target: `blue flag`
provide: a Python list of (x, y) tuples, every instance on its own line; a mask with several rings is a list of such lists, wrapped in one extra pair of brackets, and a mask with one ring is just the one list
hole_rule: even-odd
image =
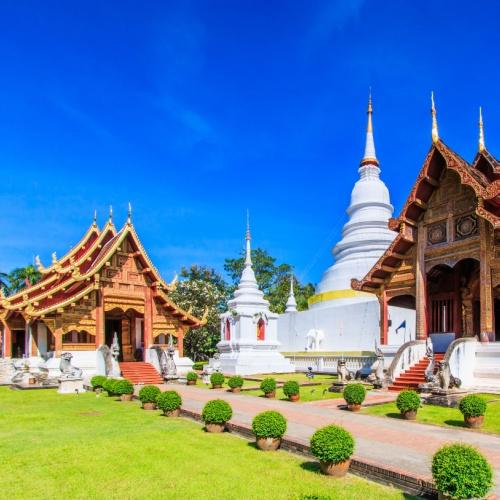
[(406, 320), (405, 320), (398, 326), (399, 327), (395, 329), (396, 333), (401, 329), (403, 328), (406, 329)]

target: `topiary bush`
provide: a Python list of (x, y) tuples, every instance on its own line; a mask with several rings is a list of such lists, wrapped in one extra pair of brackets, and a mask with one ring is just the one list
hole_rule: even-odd
[(198, 379), (199, 378), (197, 373), (193, 371), (191, 371), (187, 373), (186, 377), (187, 381), (194, 382), (196, 382)]
[(213, 387), (214, 386), (221, 386), (224, 384), (225, 378), (223, 374), (219, 372), (214, 372), (210, 377), (210, 381)]
[(244, 381), (242, 377), (240, 376), (231, 376), (228, 381), (228, 385), (231, 389), (240, 388), (243, 386)]
[(102, 375), (95, 375), (97, 376), (93, 376), (90, 381), (92, 386), (94, 389), (98, 388), (102, 388), (104, 383), (107, 379), (107, 377)]
[(316, 431), (311, 438), (310, 443), (310, 449), (314, 456), (322, 462), (338, 464), (347, 460), (351, 457), (354, 451), (354, 439), (350, 433), (340, 426), (330, 425)]
[(127, 394), (133, 394), (134, 392), (134, 388), (133, 384), (128, 380), (126, 379), (122, 379), (116, 381), (113, 386), (114, 392), (114, 393), (118, 395)]
[(139, 392), (139, 398), (142, 403), (156, 403), (157, 397), (161, 394), (161, 390), (157, 386), (151, 385), (144, 385)]
[(288, 397), (294, 396), (300, 394), (300, 388), (299, 383), (293, 380), (291, 380), (286, 382), (283, 386), (283, 393)]
[(354, 384), (349, 384), (344, 388), (343, 395), (344, 399), (348, 404), (357, 405), (361, 405), (366, 397), (366, 388), (361, 384)]
[(218, 399), (220, 400), (212, 400), (206, 403), (203, 409), (202, 414), (202, 419), (205, 423), (210, 424), (225, 424), (231, 419), (232, 415), (232, 408), (226, 401)]
[(462, 444), (446, 445), (436, 452), (432, 461), (432, 473), (436, 487), (438, 491), (455, 499), (484, 498), (492, 486), (492, 469), (490, 465), (483, 455), (474, 448), (470, 446)]
[(265, 411), (255, 416), (252, 422), (252, 428), (253, 432), (257, 438), (268, 438), (281, 439), (286, 432), (287, 424), (285, 417), (278, 412), (274, 411)]
[(157, 396), (156, 401), (157, 407), (165, 412), (169, 411), (173, 411), (179, 409), (182, 404), (182, 399), (180, 395), (175, 391), (165, 391)]
[(397, 398), (396, 403), (397, 408), (399, 409), (401, 413), (405, 413), (409, 411), (416, 411), (419, 409), (421, 402), (420, 397), (416, 391), (410, 390), (405, 390), (400, 392)]
[(483, 416), (485, 413), (487, 408), (487, 404), (485, 400), (479, 396), (474, 394), (470, 394), (461, 399), (459, 405), (459, 409), (464, 417), (476, 417)]
[(103, 384), (102, 388), (107, 392), (109, 396), (112, 396), (116, 394), (114, 388), (115, 384), (119, 380), (111, 378), (107, 378), (103, 383)]
[(192, 369), (195, 370), (203, 370), (204, 365), (208, 363), (208, 361), (200, 361), (193, 363)]
[(273, 378), (267, 378), (261, 381), (260, 388), (264, 393), (264, 394), (268, 394), (274, 392), (276, 389), (277, 383), (276, 385), (276, 380)]

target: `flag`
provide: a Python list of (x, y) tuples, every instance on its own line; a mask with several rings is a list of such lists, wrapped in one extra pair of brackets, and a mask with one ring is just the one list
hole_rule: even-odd
[(403, 328), (406, 330), (406, 320), (405, 320), (398, 326), (399, 327), (395, 330), (397, 334), (399, 330)]

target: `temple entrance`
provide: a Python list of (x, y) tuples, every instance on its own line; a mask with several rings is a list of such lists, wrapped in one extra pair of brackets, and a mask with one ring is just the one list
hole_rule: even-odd
[(111, 346), (116, 331), (120, 348), (120, 352), (119, 361), (142, 361), (144, 356), (143, 316), (134, 310), (130, 309), (126, 311), (117, 308), (105, 313), (105, 341), (106, 345)]
[(428, 299), (428, 334), (453, 334), (455, 338), (462, 336), (471, 337), (480, 334), (480, 319), (479, 262), (474, 259), (465, 259), (460, 261), (452, 268), (446, 265), (437, 265), (430, 270), (427, 275)]
[(26, 349), (26, 334), (25, 330), (12, 330), (12, 357), (17, 358), (23, 358), (27, 354)]

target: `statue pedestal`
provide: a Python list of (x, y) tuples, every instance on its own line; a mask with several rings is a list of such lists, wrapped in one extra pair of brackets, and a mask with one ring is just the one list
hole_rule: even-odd
[(435, 388), (437, 389), (432, 389), (431, 393), (427, 400), (428, 403), (440, 406), (449, 407), (457, 407), (460, 401), (469, 391), (462, 389), (443, 389)]
[(85, 392), (83, 382), (83, 378), (58, 378), (59, 383), (58, 394), (76, 394), (81, 392)]
[(330, 392), (339, 393), (343, 393), (345, 386), (349, 385), (348, 384), (348, 382), (336, 381), (334, 382), (333, 382), (331, 386), (328, 390)]

